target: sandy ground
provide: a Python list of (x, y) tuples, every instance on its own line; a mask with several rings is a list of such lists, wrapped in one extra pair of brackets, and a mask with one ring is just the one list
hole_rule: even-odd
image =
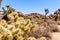
[[(60, 40), (60, 32), (55, 32), (51, 33), (52, 40)], [(58, 27), (59, 31), (60, 31), (60, 25), (58, 25)]]
[(53, 32), (55, 33), (51, 33), (52, 37), (52, 40), (60, 40), (60, 32)]

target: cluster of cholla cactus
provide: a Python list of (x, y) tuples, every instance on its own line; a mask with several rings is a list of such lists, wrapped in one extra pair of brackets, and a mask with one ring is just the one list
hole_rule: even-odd
[(23, 17), (19, 17), (17, 12), (13, 12), (7, 15), (7, 16), (10, 22), (11, 20), (11, 22), (9, 25), (5, 20), (1, 19), (0, 22), (0, 40), (46, 40), (46, 38), (44, 37), (37, 39), (34, 37), (29, 37), (27, 33), (33, 31), (33, 30), (35, 26), (31, 23), (30, 19), (24, 19)]

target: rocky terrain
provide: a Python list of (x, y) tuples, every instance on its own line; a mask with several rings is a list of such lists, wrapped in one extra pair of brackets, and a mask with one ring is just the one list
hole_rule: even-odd
[[(43, 15), (39, 13), (30, 13), (30, 14), (24, 14), (22, 12), (18, 12), (16, 10), (10, 7), (9, 9), (5, 10), (4, 7), (2, 8), (3, 10), (2, 14), (0, 14), (0, 20), (5, 20), (6, 21), (6, 24), (5, 25), (8, 24), (8, 25), (11, 25), (11, 24), (16, 22), (16, 19), (17, 19), (17, 22), (19, 20), (19, 23), (22, 21), (23, 24), (19, 24), (20, 26), (26, 25), (24, 23), (27, 22), (28, 25), (28, 18), (30, 21), (29, 21), (31, 25), (26, 28), (30, 27), (32, 25), (36, 26), (34, 27), (33, 31), (29, 31), (29, 32), (27, 31), (27, 33), (24, 34), (24, 35), (26, 34), (29, 35), (27, 36), (27, 39), (28, 37), (32, 37), (33, 39), (30, 38), (30, 40), (33, 40), (34, 39), (35, 40), (34, 38), (36, 38), (36, 40), (59, 40), (60, 39), (60, 9), (59, 9), (51, 15), (48, 16), (46, 16), (46, 18), (45, 18), (45, 15)], [(17, 39), (14, 39), (15, 36), (13, 36), (13, 39), (10, 40), (17, 40)], [(24, 20), (25, 22), (23, 22), (22, 20)], [(15, 18), (15, 15), (17, 18)], [(20, 17), (21, 19), (19, 19)], [(44, 20), (46, 20), (45, 22)], [(21, 40), (23, 40), (22, 38)], [(4, 28), (4, 25), (3, 28)], [(10, 27), (10, 26), (7, 26)], [(21, 28), (19, 29), (20, 30)], [(25, 38), (24, 36), (23, 37)], [(23, 39), (26, 40), (26, 39)], [(11, 15), (9, 16), (9, 15)], [(14, 17), (12, 18), (12, 17)], [(41, 37), (43, 37), (41, 38)], [(44, 38), (46, 38), (44, 39)], [(8, 6), (7, 6), (8, 7)], [(17, 16), (16, 15), (17, 15)], [(21, 17), (22, 17), (22, 18)], [(1, 24), (1, 23), (0, 23)], [(14, 24), (15, 25), (15, 24)], [(25, 27), (25, 26), (24, 26)], [(8, 29), (8, 28), (7, 28)], [(1, 30), (1, 29), (0, 30)], [(32, 29), (31, 30), (32, 30)], [(25, 31), (24, 31), (25, 32)], [(1, 33), (0, 34), (1, 34)], [(3, 34), (2, 34), (3, 35)], [(34, 37), (34, 38), (33, 38)], [(40, 39), (39, 38), (40, 38)], [(5, 39), (4, 39), (5, 40)], [(8, 40), (8, 39), (7, 39)], [(28, 40), (29, 40), (29, 39)]]

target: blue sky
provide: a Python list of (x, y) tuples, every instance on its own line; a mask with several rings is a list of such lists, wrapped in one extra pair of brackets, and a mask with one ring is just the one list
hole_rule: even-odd
[(55, 12), (56, 10), (60, 8), (60, 0), (3, 0), (2, 2), (2, 6), (5, 6), (7, 4), (11, 4), (9, 5), (17, 10), (15, 11), (19, 11), (25, 14), (31, 13), (34, 12), (42, 14), (44, 14), (44, 9), (47, 8), (49, 9), (49, 14), (51, 14)]

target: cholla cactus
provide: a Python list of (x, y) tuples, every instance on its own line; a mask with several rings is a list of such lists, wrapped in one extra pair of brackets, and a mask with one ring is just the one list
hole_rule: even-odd
[(16, 39), (18, 40), (23, 40), (25, 39), (21, 36)]
[(1, 37), (0, 35), (0, 40), (12, 40), (13, 37), (12, 36), (10, 31), (1, 25), (0, 26), (0, 33)]
[(47, 38), (46, 37), (42, 37), (38, 40), (47, 40)]
[(7, 22), (4, 20), (0, 20), (0, 25), (5, 26), (3, 27), (7, 26)]
[(8, 17), (10, 21), (16, 21), (18, 17), (18, 13), (17, 12), (13, 12), (6, 17)]
[[(11, 22), (12, 20), (14, 21), (10, 23), (12, 24), (9, 24), (4, 20), (1, 19), (0, 22), (0, 36), (1, 34), (0, 39), (3, 40), (22, 40), (26, 38), (27, 40), (26, 36), (28, 36), (28, 34), (26, 33), (33, 31), (34, 26), (31, 22), (30, 19), (24, 19), (23, 17), (19, 17), (17, 12), (13, 12), (7, 16)], [(35, 38), (31, 39), (32, 40)]]
[(35, 40), (37, 39), (33, 37), (29, 37), (29, 38), (26, 39), (28, 40)]

